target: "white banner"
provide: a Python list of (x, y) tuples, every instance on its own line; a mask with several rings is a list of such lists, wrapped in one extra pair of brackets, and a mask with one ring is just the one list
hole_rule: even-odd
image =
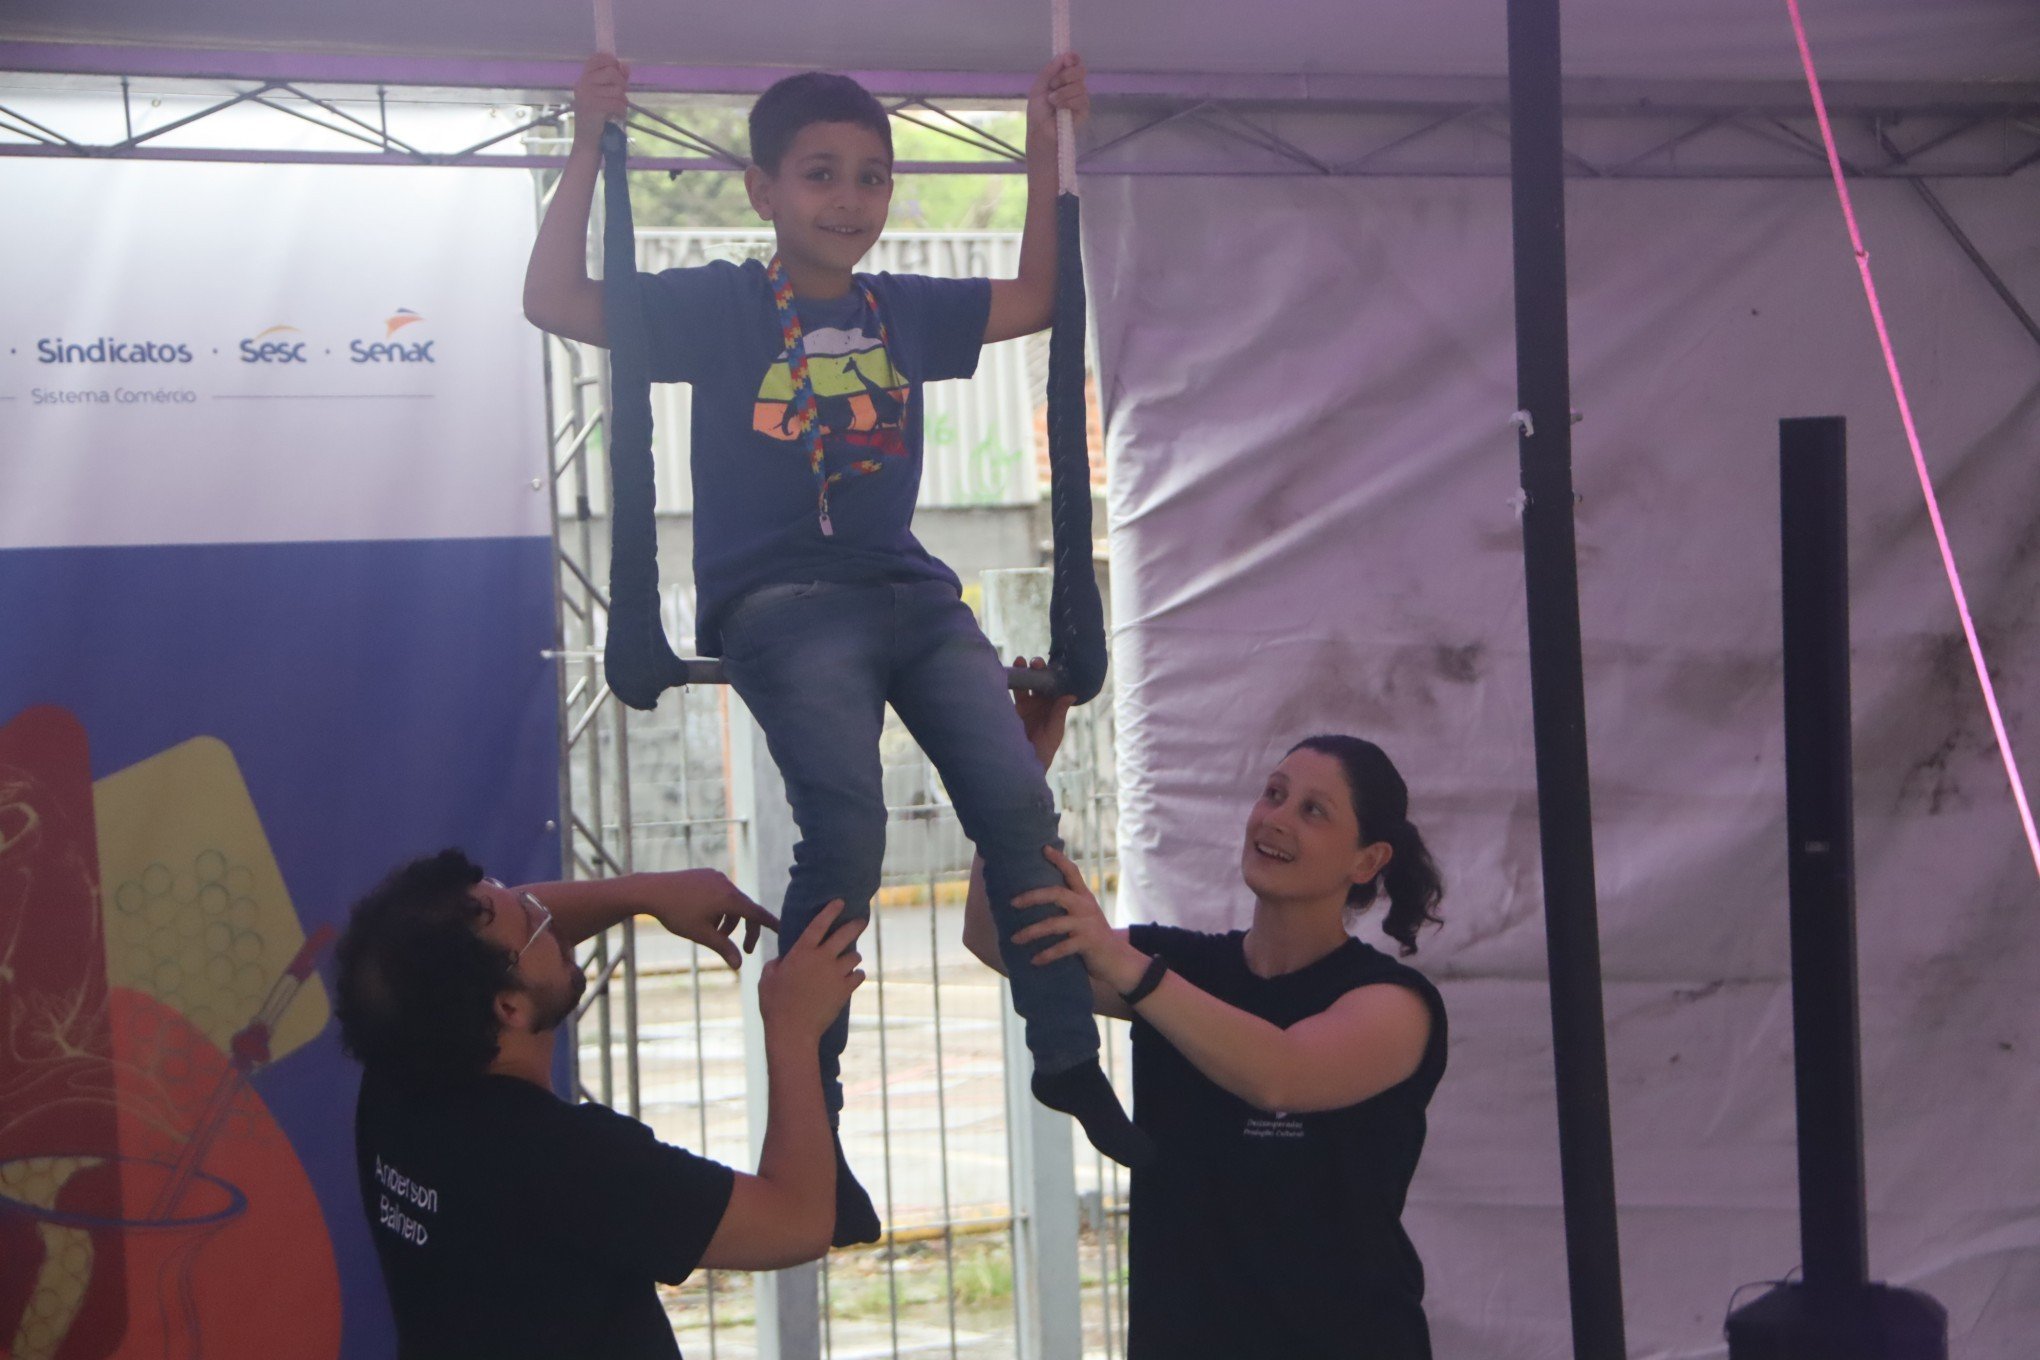
[[(534, 226), (531, 177), (507, 170), (12, 160), (0, 214), (0, 547), (539, 535), (549, 530), (544, 496), (531, 485), (546, 470), (540, 337), (520, 316), (521, 277)], [(504, 126), (474, 111), (455, 111), (480, 140)], [(93, 266), (121, 261), (118, 277)]]
[[(357, 1067), (342, 1055), (318, 967), (351, 902), (392, 865), (435, 846), (462, 845), (506, 880), (550, 879), (559, 872), (558, 692), (539, 336), (519, 316), (521, 269), (534, 231), (531, 177), (513, 170), (11, 161), (0, 209), (0, 811), (0, 1353), (19, 1357), (204, 1355), (213, 1360), (391, 1355), (395, 1345), (348, 1140)], [(479, 142), (503, 124), (471, 111), (448, 114)], [(160, 128), (183, 112), (137, 100), (139, 118)], [(292, 999), (283, 1022), (253, 1021), (281, 994)], [(179, 136), (253, 141), (200, 123)], [(291, 121), (264, 109), (258, 133)]]
[[(1568, 207), (1578, 541), (1610, 1065), (1630, 1354), (1661, 1359), (1720, 1354), (1723, 1317), (1738, 1286), (1781, 1278), (1798, 1263), (1783, 811), (1777, 420), (1840, 414), (1849, 422), (1861, 991), (1872, 1276), (1930, 1292), (1950, 1309), (1953, 1352), (1977, 1360), (2025, 1360), (2040, 1325), (2040, 1163), (2034, 1156), (2040, 896), (1942, 574), (1831, 188), (1813, 179), (1788, 184), (1573, 182)], [(1124, 888), (1132, 916), (1224, 930), (1247, 921), (1237, 862), (1244, 818), (1266, 769), (1307, 732), (1349, 731), (1377, 739), (1400, 764), (1448, 882), (1444, 925), (1413, 960), (1440, 982), (1452, 1017), (1452, 1054), (1406, 1217), (1430, 1273), (1429, 1309), (1440, 1360), (1564, 1356), (1568, 1339), (1519, 521), (1508, 191), (1501, 181), (1222, 181), (1102, 179), (1085, 194), (1102, 385), (1109, 399)], [(2039, 769), (2040, 382), (2033, 343), (1907, 185), (1861, 187), (1858, 206), (1977, 619), (2028, 771)], [(2040, 180), (1937, 185), (1951, 212), (2029, 305), (2040, 298)]]

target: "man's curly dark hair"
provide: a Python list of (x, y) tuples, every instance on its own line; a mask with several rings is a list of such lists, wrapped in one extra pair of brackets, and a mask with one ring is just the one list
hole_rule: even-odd
[(471, 895), (484, 872), (459, 849), (448, 849), (400, 866), (355, 904), (337, 950), (336, 1012), (345, 1049), (367, 1068), (411, 1086), (429, 1086), (481, 1073), (498, 1052), (494, 997), (514, 986), (512, 954), (480, 935), (475, 927), (489, 910)]

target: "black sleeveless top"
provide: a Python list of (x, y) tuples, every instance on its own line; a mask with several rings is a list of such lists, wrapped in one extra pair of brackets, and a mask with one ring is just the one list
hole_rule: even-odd
[(1423, 998), (1433, 1017), (1428, 1044), (1414, 1075), (1354, 1107), (1309, 1114), (1263, 1112), (1222, 1089), (1194, 1068), (1152, 1025), (1133, 1024), (1134, 1117), (1160, 1148), (1156, 1164), (1131, 1178), (1129, 1359), (1323, 1360), (1362, 1356), (1377, 1360), (1427, 1360), (1431, 1353), (1422, 1306), (1423, 1270), (1399, 1219), (1426, 1133), (1425, 1111), (1446, 1063), (1446, 1017), (1440, 994), (1422, 974), (1356, 939), (1295, 973), (1262, 979), (1247, 968), (1241, 931), (1218, 935), (1144, 924), (1128, 932), (1137, 949), (1164, 957), (1186, 980), (1240, 1009), (1284, 1028), (1327, 1009), (1349, 990), (1381, 982), (1408, 987)]

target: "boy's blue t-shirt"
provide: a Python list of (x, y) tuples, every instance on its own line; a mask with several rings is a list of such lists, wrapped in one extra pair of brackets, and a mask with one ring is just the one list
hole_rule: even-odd
[(791, 376), (764, 265), (756, 260), (671, 270), (642, 277), (651, 380), (691, 383), (694, 558), (699, 648), (703, 655), (720, 655), (720, 615), (740, 595), (764, 585), (822, 580), (852, 584), (937, 579), (957, 585), (955, 574), (926, 551), (910, 531), (922, 469), (922, 384), (970, 376), (976, 368), (990, 307), (990, 281), (889, 274), (863, 275), (883, 314), (886, 344), (858, 286), (839, 299), (797, 301), (808, 364), (824, 431), (825, 470), (833, 473), (861, 460), (877, 460), (879, 471), (851, 474), (828, 487), (832, 536), (822, 534), (807, 440), (794, 432)]

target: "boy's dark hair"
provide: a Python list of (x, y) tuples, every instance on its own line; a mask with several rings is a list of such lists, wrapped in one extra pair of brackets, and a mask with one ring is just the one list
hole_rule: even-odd
[(484, 871), (456, 848), (401, 865), (355, 905), (337, 948), (336, 1010), (344, 1048), (364, 1066), (408, 1085), (425, 1087), (480, 1073), (498, 1052), (494, 997), (513, 986), (511, 953), (481, 936), (475, 927), (488, 910), (470, 894)]
[(779, 79), (760, 96), (749, 113), (751, 160), (769, 175), (776, 175), (783, 158), (801, 128), (817, 123), (851, 123), (873, 130), (883, 141), (890, 161), (893, 149), (889, 119), (880, 102), (851, 77), (812, 70)]

